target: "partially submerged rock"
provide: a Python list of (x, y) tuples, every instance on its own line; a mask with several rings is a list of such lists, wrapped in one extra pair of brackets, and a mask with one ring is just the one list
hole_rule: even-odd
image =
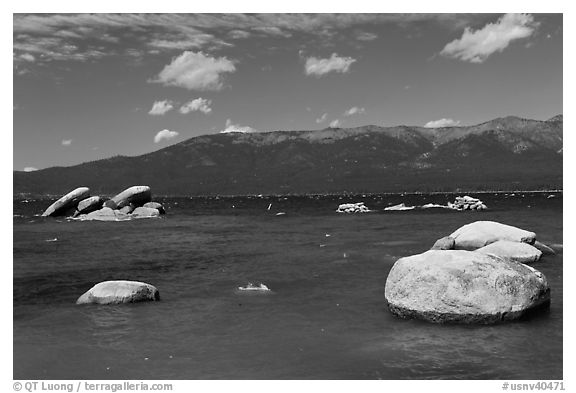
[(102, 209), (92, 212), (86, 215), (82, 215), (77, 218), (80, 220), (84, 220), (91, 221), (89, 220), (106, 221), (122, 221), (131, 219), (129, 215), (118, 210), (114, 210), (107, 207), (103, 207)]
[(130, 204), (127, 205), (117, 210), (122, 213), (129, 214), (133, 212), (136, 208), (136, 206), (135, 205), (130, 203)]
[(555, 250), (545, 244), (542, 243), (536, 240), (533, 245), (533, 246), (539, 250), (545, 255), (554, 255), (556, 254)]
[[(119, 209), (130, 204), (132, 204), (137, 207), (151, 201), (151, 191), (149, 186), (132, 186), (113, 197), (107, 204), (112, 205), (113, 202), (118, 210)], [(112, 208), (112, 206), (105, 205), (107, 206)]]
[(340, 213), (359, 213), (370, 212), (370, 211), (364, 204), (364, 202), (360, 202), (356, 203), (340, 204), (337, 210), (336, 211)]
[(80, 187), (68, 193), (56, 201), (46, 209), (42, 215), (43, 217), (50, 216), (58, 216), (63, 215), (67, 213), (72, 213), (76, 208), (79, 202), (84, 199), (90, 196), (90, 191), (88, 187)]
[(541, 251), (529, 244), (520, 242), (514, 242), (506, 240), (500, 240), (480, 248), (475, 251), (481, 253), (495, 255), (499, 257), (522, 263), (532, 263), (538, 261), (542, 255)]
[(414, 206), (407, 206), (403, 203), (402, 203), (384, 208), (385, 211), (399, 211), (412, 210), (416, 207)]
[(474, 250), (485, 246), (499, 240), (506, 240), (516, 242), (521, 242), (533, 244), (536, 238), (536, 233), (517, 228), (512, 226), (491, 221), (477, 221), (472, 223), (465, 225), (458, 229), (449, 236), (455, 239), (455, 249)]
[(160, 214), (165, 214), (165, 210), (162, 204), (161, 204), (157, 202), (147, 202), (141, 207), (149, 208), (153, 208), (158, 210)]
[(158, 217), (160, 214), (158, 210), (153, 208), (145, 207), (138, 207), (132, 212), (132, 216), (137, 217)]
[(526, 265), (494, 256), (471, 251), (457, 250), (431, 250), (424, 253), (399, 259), (391, 269), (386, 282), (385, 295), (390, 311), (399, 317), (424, 319), (432, 322), (487, 323), (516, 319), (532, 310), (549, 304), (550, 290), (545, 275)]
[(93, 196), (88, 198), (87, 198), (80, 201), (77, 206), (75, 216), (82, 214), (87, 214), (93, 211), (100, 210), (103, 206), (104, 201), (102, 197), (98, 196)]
[(135, 281), (121, 281), (107, 281), (97, 284), (78, 298), (75, 304), (112, 304), (129, 303), (147, 301), (155, 301), (160, 300), (159, 292), (157, 288), (149, 284)]
[(448, 207), (453, 209), (460, 210), (486, 210), (487, 206), (479, 199), (468, 196), (464, 196), (462, 197), (456, 197), (454, 203), (448, 203)]

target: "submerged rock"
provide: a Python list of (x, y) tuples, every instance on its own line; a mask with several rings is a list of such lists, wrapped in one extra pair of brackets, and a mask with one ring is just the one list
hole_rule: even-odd
[(89, 197), (90, 191), (88, 187), (79, 187), (63, 196), (47, 208), (42, 215), (43, 217), (48, 216), (57, 216), (64, 215), (75, 210), (79, 202), (85, 198)]
[(399, 259), (392, 268), (388, 276), (385, 287), (385, 296), (391, 313), (403, 318), (417, 318), (439, 323), (447, 322), (468, 323), (492, 323), (500, 321), (516, 319), (530, 311), (549, 304), (550, 292), (546, 278), (542, 273), (526, 265), (498, 257), (471, 251), (457, 250), (431, 250), (424, 253)]
[(556, 254), (555, 250), (545, 244), (542, 243), (536, 240), (533, 245), (533, 246), (539, 250), (545, 255), (552, 255)]
[(149, 186), (132, 186), (113, 197), (105, 206), (113, 208), (111, 205), (114, 203), (117, 209), (119, 209), (130, 204), (137, 206), (135, 207), (141, 206), (146, 203), (151, 201), (151, 191)]
[(538, 261), (543, 253), (536, 248), (526, 243), (503, 240), (500, 240), (478, 249), (475, 252), (494, 255), (514, 261), (522, 263), (532, 263)]
[(517, 228), (512, 226), (491, 221), (477, 221), (472, 223), (465, 225), (458, 229), (449, 236), (455, 239), (455, 249), (474, 250), (495, 242), (499, 240), (506, 240), (514, 242), (521, 242), (533, 244), (536, 238), (536, 233)]
[(129, 303), (147, 301), (155, 301), (160, 300), (159, 292), (157, 288), (149, 284), (135, 281), (121, 281), (107, 281), (97, 284), (78, 298), (75, 304), (112, 304)]

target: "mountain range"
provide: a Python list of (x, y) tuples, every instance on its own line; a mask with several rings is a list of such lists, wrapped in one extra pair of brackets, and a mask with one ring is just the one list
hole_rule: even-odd
[(559, 115), (545, 121), (533, 120), (510, 116), (471, 126), (432, 128), (409, 126), (385, 127), (370, 125), (353, 128), (332, 128), (310, 131), (277, 131), (253, 133), (233, 132), (198, 136), (150, 153), (133, 157), (119, 156), (68, 167), (53, 167), (32, 172), (13, 171), (14, 194), (43, 194), (60, 195), (80, 186), (89, 186), (93, 195), (111, 195), (133, 185), (149, 185), (155, 195), (174, 195), (322, 194), (404, 192), (562, 189), (563, 135), (563, 116)]

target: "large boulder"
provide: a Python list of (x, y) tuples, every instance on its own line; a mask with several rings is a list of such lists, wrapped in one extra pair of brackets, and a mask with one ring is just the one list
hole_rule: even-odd
[(106, 202), (105, 206), (112, 208), (114, 208), (114, 204), (116, 209), (120, 209), (125, 206), (132, 204), (137, 207), (151, 201), (151, 191), (149, 186), (133, 186), (112, 197), (110, 202)]
[(144, 217), (157, 217), (161, 214), (160, 213), (157, 209), (146, 207), (138, 207), (132, 212), (132, 216), (141, 218)]
[(424, 319), (432, 322), (489, 323), (515, 319), (536, 308), (549, 305), (550, 291), (546, 278), (543, 274), (526, 265), (497, 257), (472, 251), (456, 250), (431, 250), (424, 253), (399, 259), (392, 268), (388, 276), (385, 287), (385, 295), (390, 311), (399, 317)]
[(162, 204), (161, 204), (157, 202), (147, 202), (149, 203), (145, 203), (142, 207), (149, 208), (153, 208), (158, 210), (160, 214), (165, 214), (165, 210)]
[(58, 216), (63, 215), (69, 212), (73, 212), (76, 208), (79, 202), (84, 199), (90, 196), (90, 191), (88, 187), (80, 187), (68, 193), (56, 201), (45, 210), (42, 216)]
[(526, 243), (503, 240), (500, 240), (478, 249), (475, 252), (494, 255), (514, 261), (522, 263), (532, 263), (538, 261), (542, 255), (541, 251), (533, 246)]
[(448, 236), (455, 239), (455, 249), (472, 250), (478, 249), (496, 241), (503, 240), (533, 244), (536, 238), (536, 233), (517, 228), (512, 226), (491, 221), (477, 221), (463, 226)]
[(98, 210), (102, 208), (104, 201), (102, 197), (98, 196), (94, 196), (81, 200), (78, 204), (76, 208), (76, 214), (74, 215), (87, 214), (91, 212)]
[(78, 219), (82, 220), (86, 220), (91, 221), (89, 220), (104, 221), (122, 221), (130, 219), (130, 215), (117, 210), (112, 209), (107, 207), (103, 207), (102, 209), (92, 212), (88, 214), (79, 216)]
[(75, 304), (112, 304), (129, 303), (147, 301), (155, 301), (160, 300), (159, 292), (157, 288), (149, 284), (135, 281), (106, 281), (97, 284), (78, 298)]

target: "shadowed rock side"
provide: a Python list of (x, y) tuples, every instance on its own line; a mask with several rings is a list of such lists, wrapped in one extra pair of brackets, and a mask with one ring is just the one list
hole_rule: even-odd
[(135, 281), (121, 281), (108, 281), (97, 284), (78, 298), (75, 304), (113, 304), (130, 303), (146, 301), (157, 301), (161, 299), (157, 288), (149, 284)]
[(491, 255), (486, 255), (476, 252), (460, 250), (432, 250), (425, 253), (399, 259), (392, 268), (386, 282), (385, 297), (392, 313), (403, 318), (417, 318), (433, 322), (480, 323), (484, 324), (516, 319), (532, 310), (548, 305), (550, 300), (550, 289), (543, 274), (528, 266)]
[(135, 157), (115, 157), (65, 168), (52, 168), (31, 172), (14, 171), (14, 193), (59, 194), (90, 179), (90, 188), (96, 194), (110, 194), (130, 186), (132, 181), (149, 185), (157, 194), (174, 195), (227, 195), (309, 193), (379, 193), (383, 192), (533, 189), (547, 189), (562, 188), (562, 121), (541, 121), (507, 117), (472, 126), (435, 129), (409, 126), (383, 127), (371, 125), (347, 129), (329, 129), (313, 131), (279, 131), (245, 134), (235, 133), (206, 135), (192, 138), (157, 151)]

